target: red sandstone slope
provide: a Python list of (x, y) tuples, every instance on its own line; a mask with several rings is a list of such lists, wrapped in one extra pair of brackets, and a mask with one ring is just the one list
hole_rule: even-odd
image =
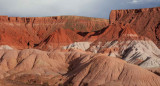
[(91, 51), (95, 53), (104, 53), (108, 56), (112, 56), (115, 57), (120, 58), (130, 63), (138, 65), (144, 68), (149, 68), (160, 67), (160, 49), (158, 49), (156, 45), (149, 39), (143, 36), (141, 36), (137, 35), (135, 31), (128, 25), (122, 26), (124, 25), (116, 24), (111, 24), (113, 25), (109, 25), (108, 28), (105, 29), (102, 34), (97, 36), (97, 40), (93, 42), (88, 50), (89, 51)]
[(52, 33), (45, 39), (39, 44), (38, 43), (37, 48), (41, 49), (45, 49), (46, 50), (59, 48), (59, 47), (68, 45), (74, 42), (78, 42), (76, 41), (80, 42), (81, 41), (83, 37), (76, 33), (76, 32), (69, 29), (61, 29), (63, 28), (56, 30)]
[(128, 23), (130, 24), (132, 29), (134, 29), (137, 34), (143, 36), (150, 38), (159, 48), (160, 46), (160, 34), (159, 36), (160, 28), (160, 7), (155, 7), (157, 8), (147, 8), (143, 9), (123, 10), (112, 10), (110, 14), (110, 24), (115, 24), (119, 23), (124, 24), (128, 24)]
[(0, 45), (7, 45), (20, 49), (28, 48), (28, 45), (33, 48), (33, 47), (37, 45), (51, 35), (54, 31), (55, 30), (61, 28), (67, 29), (71, 29), (77, 31), (89, 31), (98, 30), (108, 25), (108, 21), (107, 19), (91, 18), (85, 17), (71, 16), (67, 16), (49, 17), (34, 17), (26, 18), (14, 17), (0, 16)]
[[(107, 41), (105, 40), (111, 41), (119, 38), (120, 36), (120, 31), (124, 30), (123, 29), (122, 27), (124, 26), (120, 24), (115, 24), (113, 25), (109, 25), (106, 27), (100, 30), (92, 32), (81, 32), (80, 35), (81, 35), (85, 38), (82, 39), (86, 41), (92, 41), (90, 42), (97, 41)], [(84, 36), (82, 35), (85, 34)]]
[(83, 40), (90, 40), (88, 41), (92, 40), (93, 44), (96, 43), (100, 42), (104, 43), (108, 41), (112, 41), (120, 39), (127, 39), (125, 40), (129, 39), (133, 39), (131, 40), (137, 39), (138, 41), (138, 38), (140, 41), (141, 37), (139, 38), (138, 37), (137, 33), (132, 29), (131, 28), (129, 24), (125, 25), (119, 24), (114, 24), (110, 25), (107, 27), (101, 30), (96, 31), (92, 32), (88, 32), (86, 36), (85, 35)]

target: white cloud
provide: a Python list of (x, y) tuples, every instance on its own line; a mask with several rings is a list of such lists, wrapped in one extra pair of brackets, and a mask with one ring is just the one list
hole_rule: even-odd
[(140, 0), (132, 0), (132, 3), (136, 3), (141, 1)]
[(153, 2), (160, 2), (160, 0), (132, 0), (128, 3), (138, 4), (136, 3), (145, 3), (148, 2), (146, 3)]

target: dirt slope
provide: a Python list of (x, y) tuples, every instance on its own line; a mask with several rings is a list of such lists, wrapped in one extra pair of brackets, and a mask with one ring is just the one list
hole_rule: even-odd
[(34, 85), (38, 86), (51, 85), (56, 85), (54, 86), (63, 85), (84, 86), (97, 86), (99, 85), (104, 86), (102, 85), (109, 86), (159, 86), (160, 82), (160, 77), (149, 71), (137, 66), (127, 63), (124, 61), (120, 59), (113, 57), (106, 56), (105, 54), (95, 54), (78, 50), (69, 50), (71, 51), (58, 50), (47, 52), (34, 49), (26, 49), (21, 51), (19, 50), (1, 50), (0, 53), (0, 57), (2, 60), (0, 63), (0, 76), (1, 80), (0, 84), (3, 86), (19, 86), (17, 85), (24, 86), (30, 85), (30, 86)]

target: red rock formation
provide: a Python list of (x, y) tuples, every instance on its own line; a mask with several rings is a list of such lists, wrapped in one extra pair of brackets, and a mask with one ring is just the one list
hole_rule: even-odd
[(74, 42), (78, 42), (76, 41), (80, 42), (82, 40), (82, 36), (81, 36), (75, 32), (69, 29), (61, 29), (63, 28), (56, 30), (52, 33), (43, 41), (38, 45), (38, 48), (47, 50), (52, 49), (54, 49), (59, 48), (59, 47), (68, 45)]
[[(32, 47), (32, 48), (37, 45), (51, 35), (54, 31), (55, 30), (61, 28), (67, 29), (71, 29), (77, 31), (91, 31), (100, 29), (107, 26), (108, 24), (108, 20), (106, 19), (91, 18), (85, 17), (71, 16), (67, 16), (49, 17), (32, 17), (26, 18), (14, 17), (0, 16), (0, 45), (8, 45), (14, 47), (18, 49), (22, 49), (30, 47)], [(74, 36), (74, 40), (76, 39)]]
[(150, 67), (158, 67), (160, 66), (159, 63), (160, 59), (159, 58), (160, 53), (160, 49), (158, 49), (156, 45), (149, 39), (143, 36), (141, 36), (137, 35), (135, 31), (132, 29), (131, 29), (129, 25), (125, 25), (125, 26), (118, 24), (113, 24), (111, 25), (110, 25), (100, 35), (98, 35), (97, 40), (93, 42), (88, 50), (93, 52), (96, 53), (104, 53), (108, 56), (112, 56), (116, 57), (121, 58), (126, 61), (130, 63), (138, 65), (145, 68)]
[(74, 29), (80, 31), (93, 31), (98, 30), (108, 25), (108, 23), (109, 23), (107, 19), (94, 18), (88, 17), (72, 16), (65, 16), (49, 17), (22, 17), (24, 18), (18, 17), (12, 17), (4, 16), (0, 16), (0, 23), (3, 24), (14, 27), (18, 27), (19, 25), (19, 27), (24, 28), (23, 25), (25, 25), (29, 27), (27, 28), (40, 29), (51, 29), (53, 30), (59, 28), (70, 29)]
[(83, 40), (88, 41), (92, 41), (90, 42), (97, 41), (102, 41), (100, 42), (108, 40), (109, 41), (117, 39), (120, 37), (120, 31), (123, 30), (122, 25), (120, 24), (113, 24), (115, 25), (110, 25), (100, 30), (92, 32), (84, 32), (84, 34), (82, 31), (80, 35), (85, 34), (86, 33), (86, 34), (83, 39)]
[(119, 23), (124, 24), (124, 25), (129, 23), (130, 24), (132, 29), (134, 29), (137, 34), (143, 36), (150, 38), (159, 48), (160, 46), (160, 35), (158, 34), (160, 31), (160, 15), (159, 17), (160, 13), (160, 7), (155, 7), (157, 8), (151, 8), (139, 9), (135, 9), (129, 10), (131, 9), (125, 10), (112, 10), (110, 14), (110, 24), (115, 24)]
[(140, 37), (138, 37), (137, 33), (132, 29), (131, 29), (130, 25), (126, 24), (128, 25), (117, 24), (113, 24), (111, 25), (110, 25), (107, 27), (101, 30), (100, 30), (93, 32), (88, 33), (90, 32), (88, 32), (86, 36), (85, 36), (83, 40), (92, 40), (93, 43), (92, 44), (98, 43), (100, 42), (104, 43), (108, 41), (112, 41), (120, 39), (122, 40), (123, 39), (127, 39), (125, 40), (130, 39), (134, 40), (143, 39)]

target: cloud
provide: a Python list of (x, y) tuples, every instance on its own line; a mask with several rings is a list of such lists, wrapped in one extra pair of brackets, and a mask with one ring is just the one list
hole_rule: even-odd
[[(147, 7), (147, 8), (150, 7), (160, 6), (160, 2), (152, 2), (153, 0), (130, 0), (130, 2), (129, 4), (128, 2), (129, 0), (0, 0), (0, 15), (16, 16), (25, 17), (33, 17), (48, 16), (52, 16), (69, 15), (86, 16), (90, 17), (107, 18), (108, 18), (111, 10), (122, 9), (131, 9)], [(132, 3), (142, 3), (143, 1), (143, 5), (135, 4)], [(151, 2), (152, 3), (145, 3), (149, 1)], [(160, 1), (160, 0), (155, 0), (156, 1)]]
[(140, 0), (132, 0), (132, 3), (136, 3), (140, 2)]
[(129, 3), (135, 4), (144, 3), (156, 2), (160, 2), (160, 0), (131, 0)]

